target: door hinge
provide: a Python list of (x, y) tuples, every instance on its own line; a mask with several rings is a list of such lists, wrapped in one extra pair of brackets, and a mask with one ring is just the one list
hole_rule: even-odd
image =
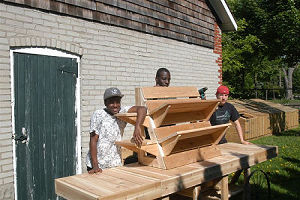
[(21, 141), (23, 143), (27, 143), (28, 139), (27, 141), (28, 138), (27, 133), (25, 128), (23, 126), (22, 131), (22, 135), (17, 135), (17, 137), (14, 133), (12, 136), (12, 140), (13, 139), (16, 141)]

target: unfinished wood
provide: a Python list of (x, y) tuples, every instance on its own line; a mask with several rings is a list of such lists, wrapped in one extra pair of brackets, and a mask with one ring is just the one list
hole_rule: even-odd
[[(175, 123), (188, 122), (201, 120), (204, 121), (208, 121), (219, 102), (218, 100), (211, 100), (191, 99), (174, 99), (170, 100), (150, 100), (146, 102), (147, 107), (151, 116), (156, 119), (161, 113), (165, 114), (161, 123), (163, 125)], [(166, 110), (166, 105), (169, 105), (167, 112), (163, 112)], [(161, 120), (163, 118), (160, 118), (160, 122)], [(155, 114), (159, 112), (159, 114)]]
[(159, 168), (166, 169), (164, 165), (162, 167), (161, 161), (159, 164), (159, 161), (158, 161), (160, 157), (159, 158), (147, 156), (144, 155), (144, 153), (142, 154), (138, 154), (139, 162), (139, 163), (143, 165), (155, 167)]
[(173, 113), (167, 114), (163, 121), (161, 122), (161, 126), (176, 124), (181, 123), (192, 122), (197, 121), (201, 121), (207, 118), (209, 118), (208, 117), (204, 115), (204, 113), (197, 111), (193, 112), (189, 112), (188, 115), (184, 115), (181, 113)]
[(225, 131), (227, 127), (231, 125), (230, 123), (226, 124), (225, 124), (213, 126), (207, 127), (196, 129), (180, 131), (177, 132), (177, 135), (181, 135), (181, 138), (179, 139), (184, 139), (188, 138), (197, 137), (204, 135), (215, 133), (217, 133), (219, 135), (223, 135), (224, 129)]
[(115, 142), (116, 144), (135, 152), (139, 152), (139, 150), (142, 150), (156, 156), (157, 156), (161, 155), (159, 154), (157, 144), (152, 144), (154, 143), (147, 141), (149, 142), (144, 142), (141, 147), (137, 147), (135, 143), (134, 143), (129, 140), (123, 140), (121, 141), (117, 141)]
[[(183, 189), (184, 188), (190, 188), (211, 180), (227, 175), (239, 169), (244, 169), (277, 156), (277, 147), (258, 145), (247, 145), (229, 143), (218, 145), (221, 151), (221, 155), (204, 161), (194, 163), (180, 167), (167, 170), (140, 165), (136, 163), (126, 166), (102, 170), (104, 173), (91, 175), (87, 173), (61, 178), (55, 179), (56, 189), (57, 195), (62, 196), (67, 199), (100, 199), (98, 200), (111, 199), (117, 200), (122, 199), (153, 199), (163, 197)], [(133, 180), (137, 179), (138, 184), (132, 183), (133, 176), (138, 176)], [(108, 188), (114, 188), (109, 193), (106, 192)], [(124, 172), (121, 176), (119, 170)], [(77, 177), (76, 179), (70, 177)]]
[(201, 137), (192, 138), (188, 138), (183, 140), (179, 140), (176, 145), (173, 149), (171, 153), (176, 153), (183, 152), (183, 151), (195, 149), (208, 146), (213, 144), (214, 141), (211, 135), (205, 135)]
[(200, 195), (201, 187), (202, 186), (197, 186), (189, 188), (183, 190), (179, 192), (176, 193), (179, 194), (179, 195), (189, 197), (193, 199), (194, 200), (198, 200)]
[(197, 88), (195, 87), (143, 87), (142, 90), (143, 95), (145, 99), (165, 98), (172, 98), (177, 97), (175, 98), (182, 97), (198, 97), (200, 96)]
[[(249, 129), (245, 131), (243, 127), (242, 128), (245, 133), (245, 139), (252, 139), (257, 138), (274, 133), (277, 133), (291, 128), (298, 127), (299, 123), (297, 114), (297, 110), (283, 105), (259, 99), (252, 99), (248, 100), (233, 100), (229, 101), (237, 108), (242, 108), (244, 111), (241, 116), (246, 118), (245, 125), (244, 127)], [(233, 128), (228, 131), (228, 141), (237, 141), (238, 139)], [(253, 115), (248, 117), (248, 114)], [(245, 112), (247, 115), (243, 116)], [(295, 117), (289, 117), (293, 115)]]
[(172, 126), (168, 126), (156, 128), (154, 130), (156, 134), (158, 140), (160, 140), (163, 138), (165, 138), (176, 132), (181, 131), (194, 129), (206, 127), (211, 126), (210, 122), (209, 121), (205, 121), (203, 122), (199, 122), (183, 124), (176, 125)]
[[(137, 124), (136, 123), (137, 115), (137, 113), (117, 113), (119, 114), (115, 114), (115, 116), (124, 121), (133, 125)], [(150, 127), (150, 121), (149, 116), (146, 116), (144, 121), (142, 125), (146, 127)]]
[[(230, 124), (225, 124), (223, 125), (211, 126), (209, 127), (194, 129), (182, 131), (175, 132), (175, 133), (159, 140), (158, 141), (160, 144), (171, 141), (174, 142), (176, 137), (176, 140), (177, 144), (180, 140), (181, 141), (180, 145), (179, 143), (175, 152), (178, 152), (178, 148), (181, 151), (188, 150), (201, 147), (203, 146), (207, 146), (213, 144), (218, 144), (221, 139), (224, 135), (226, 130)], [(168, 150), (174, 150), (169, 148)], [(207, 135), (209, 136), (205, 137), (203, 137)], [(172, 147), (175, 148), (175, 145)]]
[[(157, 167), (163, 169), (170, 169), (185, 165), (191, 163), (201, 160), (201, 157), (198, 149), (193, 149), (195, 150), (186, 151), (174, 154), (164, 157), (156, 157), (148, 156), (142, 155), (144, 156), (139, 156), (139, 163), (149, 166), (153, 167)], [(160, 158), (162, 162), (157, 161), (159, 160)]]
[(218, 144), (221, 139), (224, 135), (226, 130), (230, 124), (223, 124), (225, 125), (220, 125), (203, 128), (180, 131), (174, 133), (158, 141), (162, 146), (163, 152), (164, 150), (165, 155), (169, 155), (171, 153), (177, 153), (182, 151), (189, 150), (197, 148), (214, 144)]
[(155, 126), (156, 127), (160, 127), (165, 119), (167, 114), (168, 114), (169, 110), (171, 106), (166, 104), (163, 104), (161, 108), (152, 114), (151, 115), (151, 116), (153, 119)]
[(91, 200), (95, 200), (99, 199), (99, 196), (101, 199), (101, 194), (98, 195), (92, 192), (87, 192), (85, 188), (83, 188), (77, 187), (62, 180), (56, 179), (55, 182), (55, 192), (60, 196), (66, 199), (83, 200), (81, 199)]
[(173, 137), (168, 140), (167, 140), (164, 142), (163, 142), (160, 144), (164, 153), (164, 156), (166, 156), (170, 155), (175, 146), (178, 142), (179, 138), (180, 140), (181, 135), (176, 135), (178, 136)]
[[(188, 163), (197, 161), (219, 155), (219, 151), (211, 151), (224, 135), (227, 128), (230, 124), (220, 125), (212, 127), (208, 121), (218, 104), (220, 100), (203, 100), (193, 97), (200, 97), (196, 87), (148, 87), (136, 89), (137, 94), (138, 104), (146, 104), (148, 113), (147, 120), (144, 124), (148, 126), (148, 131), (153, 144), (148, 144), (138, 147), (132, 144), (119, 142), (118, 144), (128, 148), (139, 153), (139, 163), (146, 164), (164, 169), (168, 169), (183, 165)], [(116, 116), (130, 123), (135, 124), (137, 116), (132, 114), (121, 114)], [(184, 153), (185, 162), (180, 160), (180, 164), (172, 158)], [(161, 128), (166, 125), (175, 128)], [(186, 123), (185, 125), (181, 123)], [(172, 167), (172, 162), (174, 163)]]
[(230, 199), (227, 197), (229, 197), (228, 188), (228, 176), (224, 176), (221, 181), (221, 200), (226, 200)]
[(204, 111), (210, 106), (217, 106), (219, 102), (219, 100), (203, 100), (196, 98), (192, 98), (194, 99), (176, 99), (156, 100), (150, 100), (146, 101), (146, 104), (148, 109), (150, 113), (154, 113), (152, 112), (155, 111), (161, 106), (166, 104), (167, 105), (171, 105), (169, 112), (170, 113), (191, 112), (194, 111)]
[(193, 200), (198, 200), (200, 196), (201, 186), (196, 186), (195, 188), (194, 186), (193, 193)]
[(135, 105), (138, 106), (145, 106), (145, 100), (143, 96), (143, 94), (141, 88), (135, 88)]
[(163, 157), (164, 162), (166, 167), (166, 169), (170, 169), (174, 168), (188, 164), (199, 161), (207, 159), (214, 157), (220, 156), (221, 154), (220, 149), (217, 148), (219, 147), (213, 146), (206, 146), (208, 147), (203, 147), (198, 149), (188, 150), (190, 151), (185, 151), (178, 153), (172, 154), (166, 157)]

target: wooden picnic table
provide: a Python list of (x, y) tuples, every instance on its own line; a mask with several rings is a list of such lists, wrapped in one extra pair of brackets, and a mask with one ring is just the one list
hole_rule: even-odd
[(61, 178), (55, 179), (55, 184), (56, 194), (67, 199), (78, 200), (105, 200), (109, 199), (113, 200), (120, 199), (152, 199), (164, 197), (187, 188), (190, 188), (215, 179), (225, 177), (222, 192), (222, 199), (228, 199), (228, 174), (241, 169), (246, 169), (252, 166), (277, 156), (278, 151), (277, 147), (272, 146), (252, 145), (245, 145), (233, 143), (227, 143), (218, 145), (223, 155), (203, 161), (190, 164), (176, 168), (167, 170), (141, 165), (137, 163), (115, 168), (106, 169), (100, 174), (94, 174), (92, 175), (87, 173)]

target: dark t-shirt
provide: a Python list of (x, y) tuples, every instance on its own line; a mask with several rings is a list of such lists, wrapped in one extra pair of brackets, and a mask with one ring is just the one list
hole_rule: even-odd
[[(218, 106), (217, 110), (214, 112), (210, 119), (210, 122), (212, 126), (217, 125), (225, 124), (229, 122), (230, 120), (233, 122), (239, 119), (239, 117), (240, 117), (238, 112), (232, 104), (226, 102), (223, 106)], [(220, 144), (228, 142), (227, 141), (224, 134), (224, 137), (221, 139)]]

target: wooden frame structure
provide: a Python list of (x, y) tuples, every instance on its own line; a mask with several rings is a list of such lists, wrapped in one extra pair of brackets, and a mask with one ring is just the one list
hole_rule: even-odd
[[(221, 199), (228, 200), (229, 194), (227, 182), (229, 174), (238, 170), (244, 169), (245, 170), (252, 166), (277, 156), (278, 152), (278, 148), (274, 146), (252, 145), (245, 145), (233, 143), (219, 144), (222, 155), (217, 157), (168, 170), (161, 169), (142, 165), (136, 163), (114, 168), (104, 169), (102, 173), (98, 174), (92, 174), (85, 173), (72, 176), (55, 179), (56, 194), (66, 199), (75, 200), (114, 200), (137, 199), (147, 200), (161, 198), (168, 199), (168, 195), (181, 191), (188, 188), (202, 189), (203, 183), (207, 183), (212, 180), (218, 179), (222, 178), (221, 191)], [(204, 197), (200, 194), (201, 199)], [(199, 194), (195, 194), (197, 197)]]
[[(147, 115), (145, 120), (143, 126), (148, 128), (150, 140), (145, 140), (141, 147), (137, 147), (131, 140), (115, 142), (121, 146), (127, 148), (138, 153), (138, 157), (139, 163), (146, 165), (165, 169), (169, 169), (185, 165), (191, 163), (211, 158), (222, 155), (217, 145), (224, 135), (231, 123), (222, 125), (212, 126), (209, 121), (210, 117), (215, 110), (219, 102), (218, 100), (200, 100), (198, 91), (196, 87), (144, 87), (136, 89), (136, 105), (145, 105), (147, 108)], [(136, 121), (136, 114), (130, 113), (123, 113), (115, 115), (119, 118), (134, 125)]]

